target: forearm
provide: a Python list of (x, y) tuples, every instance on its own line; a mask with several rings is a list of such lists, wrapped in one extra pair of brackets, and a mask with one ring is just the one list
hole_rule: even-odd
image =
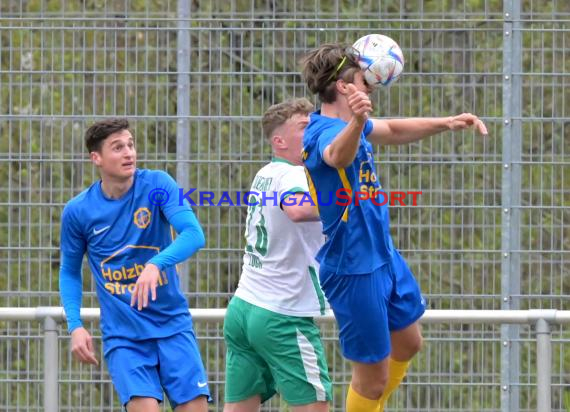
[(451, 129), (451, 117), (440, 117), (438, 118), (419, 118), (397, 119), (392, 119), (382, 120), (386, 125), (387, 132), (379, 136), (380, 140), (380, 144), (399, 145), (411, 143), (422, 139)]
[(324, 151), (324, 161), (330, 166), (336, 168), (343, 168), (349, 166), (354, 160), (360, 144), (360, 140), (366, 121), (353, 117), (346, 126)]
[(175, 240), (166, 248), (147, 262), (154, 264), (161, 270), (165, 268), (173, 266), (178, 263), (185, 261), (200, 249), (205, 246), (205, 239), (204, 234), (192, 211), (188, 210), (188, 212), (181, 212), (176, 214), (170, 222), (178, 234)]
[(60, 295), (66, 316), (69, 333), (78, 328), (83, 326), (80, 317), (80, 312), (82, 299), (81, 258), (68, 256), (62, 254), (62, 261), (60, 269), (59, 283)]
[(463, 113), (458, 115), (449, 117), (429, 118), (388, 119), (373, 119), (373, 130), (367, 137), (371, 142), (379, 144), (389, 144), (398, 145), (410, 143), (433, 135), (447, 130), (456, 131), (472, 128), (485, 137), (488, 133), (486, 126), (477, 116), (470, 113)]

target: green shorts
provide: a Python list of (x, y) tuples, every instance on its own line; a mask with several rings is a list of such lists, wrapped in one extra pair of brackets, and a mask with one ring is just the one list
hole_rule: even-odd
[(241, 299), (234, 297), (229, 304), (224, 323), (224, 336), (227, 348), (226, 359), (226, 372), (225, 401), (231, 403), (243, 401), (256, 395), (260, 395), (262, 403), (278, 392), (289, 405), (303, 405), (321, 401), (328, 401), (332, 399), (331, 384), (319, 330), (311, 317), (296, 317), (279, 314), (248, 303)]

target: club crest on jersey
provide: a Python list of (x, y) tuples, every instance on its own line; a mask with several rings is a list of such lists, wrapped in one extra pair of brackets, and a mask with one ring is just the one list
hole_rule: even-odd
[(133, 221), (136, 226), (141, 229), (144, 229), (148, 227), (151, 221), (151, 213), (149, 209), (145, 207), (143, 207), (136, 210), (133, 217)]

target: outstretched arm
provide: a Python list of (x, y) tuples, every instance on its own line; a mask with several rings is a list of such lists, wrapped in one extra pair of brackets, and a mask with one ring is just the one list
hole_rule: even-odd
[(484, 123), (476, 116), (470, 113), (464, 113), (456, 116), (433, 118), (384, 119), (372, 119), (373, 125), (373, 130), (367, 137), (369, 141), (376, 144), (393, 145), (400, 145), (414, 142), (433, 135), (446, 131), (455, 131), (473, 127), (482, 135), (487, 135), (487, 130)]

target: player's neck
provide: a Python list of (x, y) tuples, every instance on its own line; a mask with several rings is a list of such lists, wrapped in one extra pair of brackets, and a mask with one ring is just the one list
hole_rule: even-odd
[(338, 118), (348, 123), (352, 117), (352, 113), (348, 107), (348, 106), (342, 104), (338, 99), (344, 97), (339, 95), (336, 102), (330, 103), (322, 103), (321, 108), (321, 115), (332, 118)]
[(291, 164), (296, 165), (302, 165), (302, 162), (298, 155), (296, 156), (286, 151), (280, 151), (274, 150), (272, 158), (273, 161), (284, 161)]
[(101, 188), (105, 196), (111, 199), (119, 199), (130, 189), (133, 184), (134, 176), (124, 179), (119, 179), (115, 177), (105, 176), (101, 175)]

